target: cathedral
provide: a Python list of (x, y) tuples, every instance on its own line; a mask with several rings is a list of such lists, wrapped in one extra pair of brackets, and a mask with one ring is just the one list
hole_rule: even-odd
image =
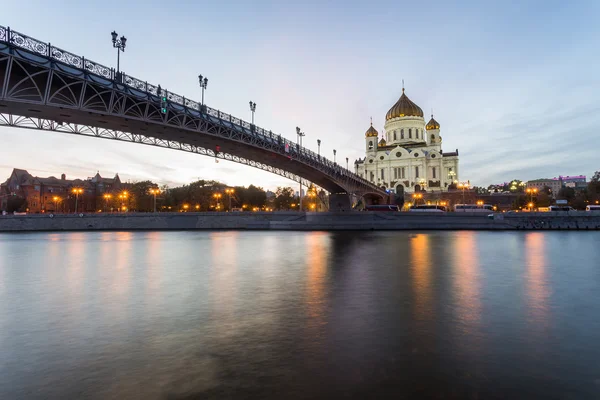
[(410, 100), (406, 95), (403, 87), (401, 97), (386, 114), (384, 129), (381, 139), (379, 139), (379, 132), (371, 125), (365, 134), (365, 158), (357, 160), (355, 164), (355, 173), (373, 183), (400, 196), (406, 193), (412, 193), (422, 191), (448, 191), (448, 186), (459, 180), (458, 159), (458, 149), (454, 152), (443, 152), (439, 123), (432, 117), (426, 125), (422, 109)]

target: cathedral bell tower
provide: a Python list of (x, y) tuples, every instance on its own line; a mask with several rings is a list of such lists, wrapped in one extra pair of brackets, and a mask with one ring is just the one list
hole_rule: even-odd
[(367, 154), (373, 154), (377, 152), (377, 145), (379, 133), (378, 132), (373, 126), (371, 120), (371, 125), (365, 134), (365, 143), (366, 147), (365, 150)]
[(427, 142), (431, 145), (441, 145), (442, 139), (440, 135), (440, 126), (438, 122), (434, 119), (432, 113), (430, 121), (429, 121), (426, 126), (427, 138)]

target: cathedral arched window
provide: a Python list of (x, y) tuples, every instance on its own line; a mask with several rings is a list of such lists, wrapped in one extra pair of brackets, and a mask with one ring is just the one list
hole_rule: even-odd
[(417, 129), (415, 129), (415, 135), (418, 140), (419, 137), (419, 130)]
[(368, 146), (369, 150), (373, 149), (373, 141), (369, 141), (369, 142)]
[(397, 139), (397, 135), (396, 131), (393, 131), (393, 140), (396, 141)]
[(412, 129), (409, 129), (408, 133), (409, 137), (409, 139), (412, 139)]
[(435, 141), (435, 135), (433, 134), (431, 134), (431, 140), (432, 142)]
[(401, 129), (401, 139), (404, 139), (404, 131), (405, 130)]

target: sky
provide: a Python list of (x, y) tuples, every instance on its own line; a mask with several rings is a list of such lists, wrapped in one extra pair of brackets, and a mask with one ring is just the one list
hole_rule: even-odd
[[(200, 99), (197, 75), (209, 77), (205, 104), (250, 121), (249, 100), (257, 103), (255, 124), (296, 141), (295, 126), (305, 131), (304, 145), (316, 151), (318, 138), (322, 141), (320, 153), (331, 158), (336, 148), (338, 160), (364, 158), (364, 135), (371, 119), (381, 134), (387, 110), (399, 99), (404, 79), (407, 96), (424, 110), (427, 119), (432, 110), (440, 125), (444, 151), (460, 150), (460, 178), (480, 187), (515, 179), (524, 180), (562, 175), (591, 175), (599, 169), (600, 127), (600, 23), (600, 1), (434, 1), (424, 2), (384, 1), (157, 1), (30, 1), (3, 3), (0, 24), (111, 67), (116, 65), (116, 51), (112, 46), (110, 31), (128, 37), (126, 50), (121, 55), (121, 69), (126, 73), (192, 99)], [(90, 177), (98, 171), (107, 178), (117, 173), (126, 181), (150, 180), (172, 186), (200, 179), (216, 179), (230, 185), (258, 185), (270, 190), (295, 184), (282, 177), (242, 165), (178, 151), (57, 133), (0, 127), (0, 182), (9, 176), (14, 166), (39, 176)]]

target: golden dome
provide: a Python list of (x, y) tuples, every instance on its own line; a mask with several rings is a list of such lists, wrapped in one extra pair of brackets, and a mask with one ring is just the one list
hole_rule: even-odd
[(423, 112), (421, 108), (410, 100), (405, 94), (403, 88), (401, 96), (394, 106), (390, 109), (386, 115), (386, 121), (398, 117), (413, 116), (423, 117)]
[(433, 117), (433, 115), (432, 115), (430, 120), (427, 124), (426, 126), (426, 130), (439, 129), (440, 129), (440, 125)]
[(368, 137), (378, 137), (378, 131), (372, 126), (372, 122), (370, 128), (366, 131), (365, 136)]
[(386, 146), (386, 142), (384, 138), (383, 138), (379, 141), (378, 146), (382, 147), (380, 146)]

